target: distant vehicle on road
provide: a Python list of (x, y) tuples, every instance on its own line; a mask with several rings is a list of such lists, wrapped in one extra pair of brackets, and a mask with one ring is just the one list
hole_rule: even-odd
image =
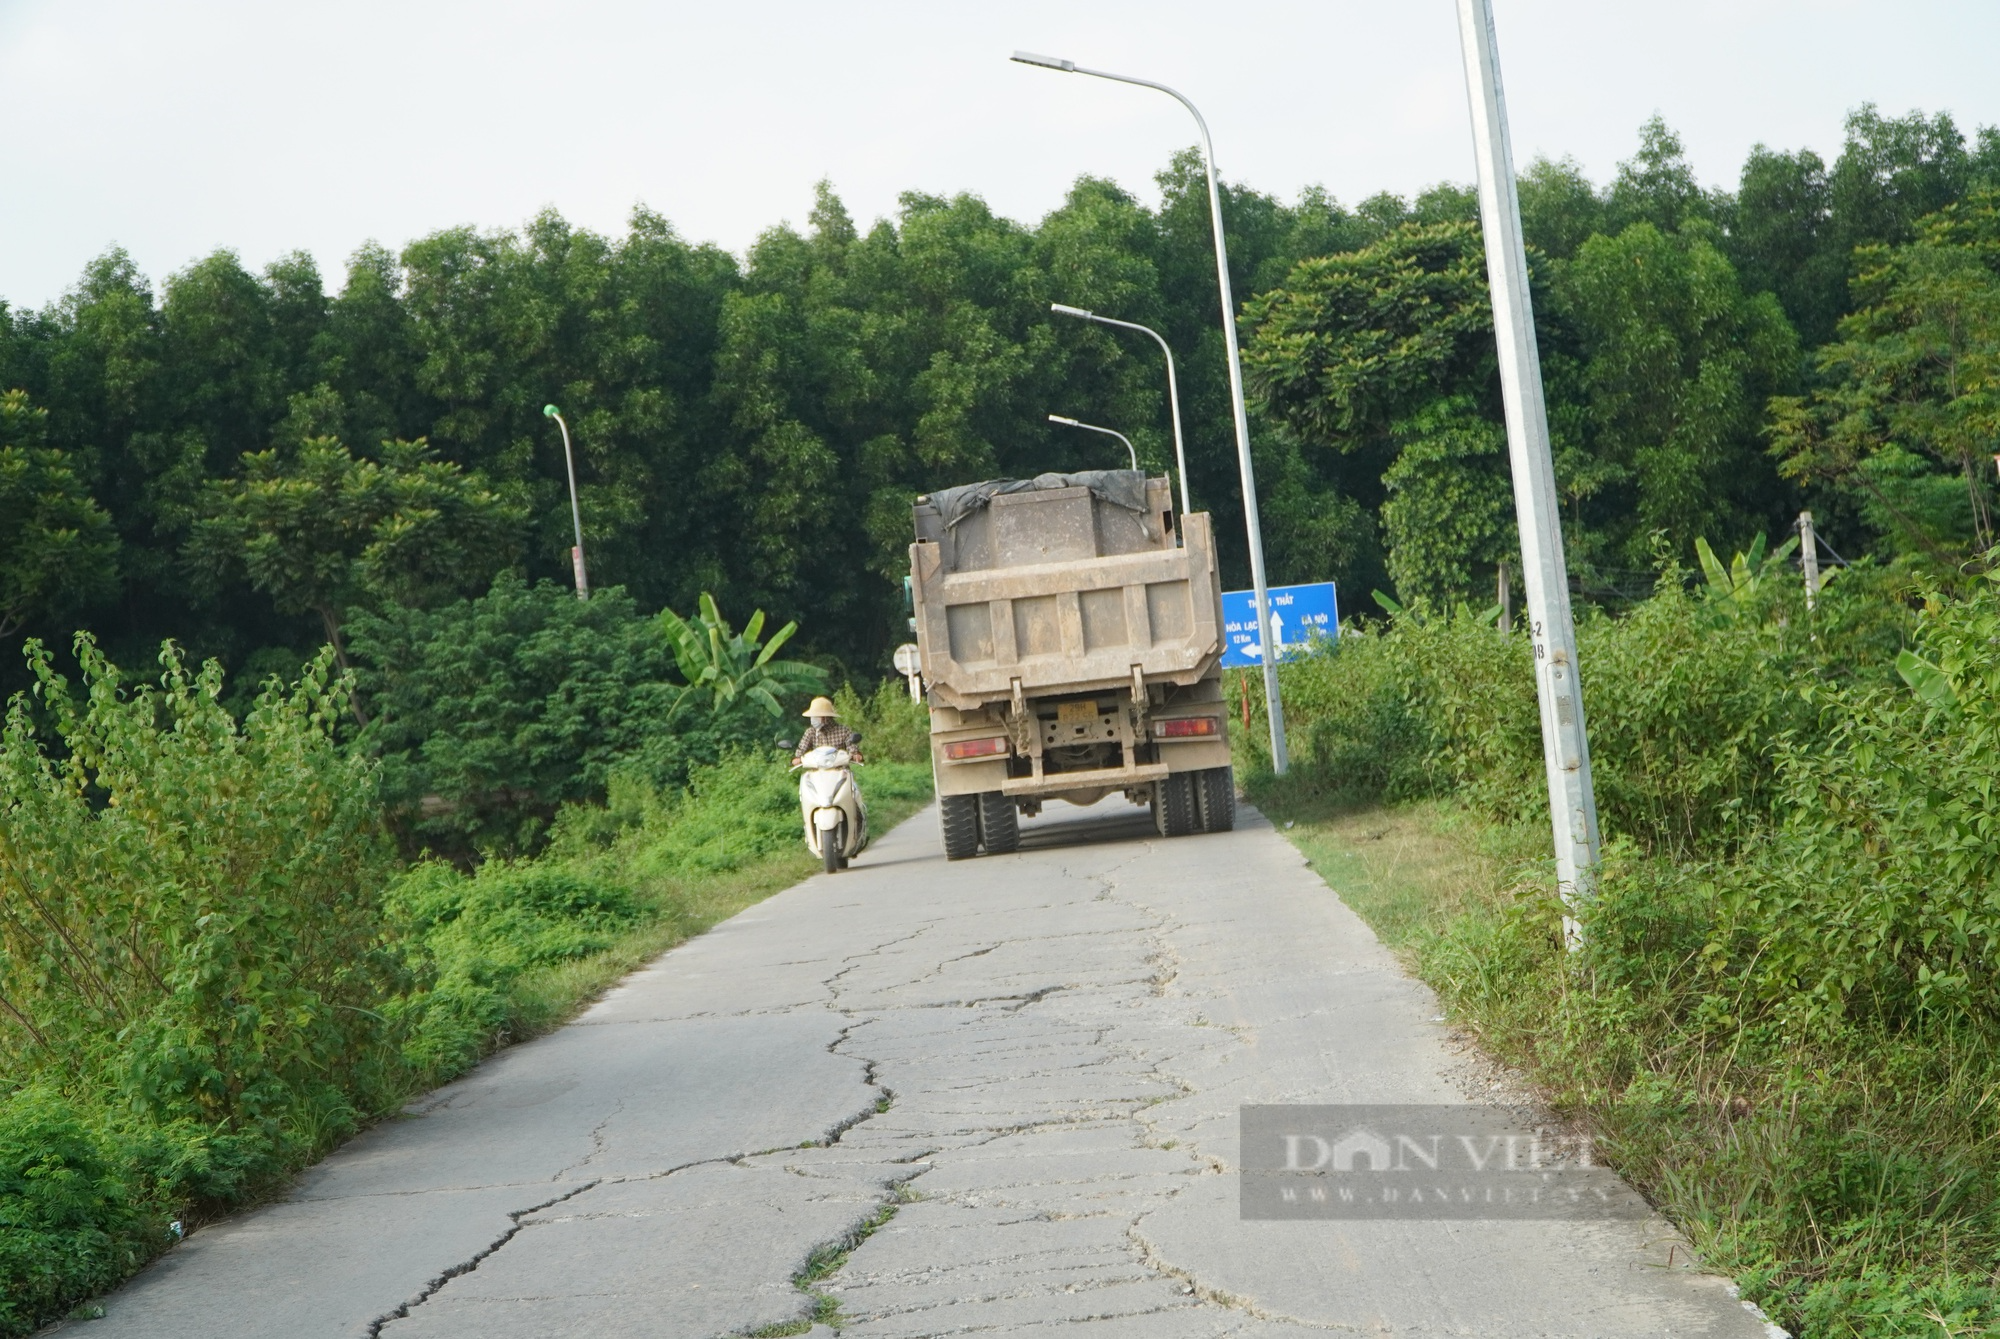
[(857, 764), (849, 751), (831, 746), (808, 749), (792, 766), (800, 772), (800, 798), (805, 840), (814, 855), (822, 857), (825, 872), (831, 874), (845, 868), (866, 846), (868, 839), (866, 809), (850, 769)]
[(930, 493), (915, 502), (910, 595), (931, 724), (931, 746), (945, 852), (950, 859), (1015, 850), (1021, 814), (1034, 815), (1052, 797), (1087, 806), (1115, 792), (1151, 809), (1157, 831), (1173, 837), (1233, 827), (1235, 799), (1220, 667), (1223, 649), (1220, 583), (1208, 514), (1175, 517), (1169, 481), (1137, 470), (1106, 470), (977, 483)]

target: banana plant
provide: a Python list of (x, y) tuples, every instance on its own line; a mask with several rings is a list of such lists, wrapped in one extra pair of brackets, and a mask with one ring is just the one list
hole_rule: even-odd
[(801, 661), (775, 659), (778, 652), (797, 630), (797, 621), (787, 623), (767, 640), (759, 643), (766, 617), (763, 610), (756, 611), (740, 633), (733, 631), (709, 593), (700, 595), (698, 615), (692, 622), (667, 609), (658, 615), (685, 683), (677, 692), (667, 718), (671, 721), (689, 706), (705, 705), (710, 714), (719, 714), (739, 704), (754, 704), (775, 717), (784, 713), (783, 699), (824, 691), (825, 673), (817, 667)]
[[(1753, 605), (1757, 596), (1782, 575), (1785, 561), (1797, 548), (1799, 541), (1796, 535), (1766, 555), (1766, 536), (1759, 534), (1748, 550), (1735, 553), (1726, 569), (1704, 537), (1695, 539), (1695, 548), (1707, 581), (1709, 598), (1734, 617)], [(1823, 584), (1835, 574), (1829, 572), (1822, 579)]]

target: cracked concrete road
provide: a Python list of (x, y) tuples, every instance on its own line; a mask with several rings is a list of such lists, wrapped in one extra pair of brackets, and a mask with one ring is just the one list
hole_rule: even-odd
[(1342, 1333), (1494, 1339), (1769, 1335), (1722, 1281), (1686, 1268), (1687, 1249), (1663, 1221), (1243, 1222), (1237, 1215), (1237, 1112), (1242, 1103), (1464, 1102), (1472, 1068), (1434, 1021), (1435, 1002), (1254, 811), (1235, 833), (1161, 841), (1141, 813), (1111, 800), (1090, 811), (1058, 807), (1028, 826), (1018, 855), (946, 865), (928, 812), (887, 836), (847, 873), (807, 880), (662, 957), (559, 1032), (508, 1051), (350, 1144), (304, 1176), (288, 1201), (197, 1234), (113, 1297), (89, 1336), (443, 1339), (545, 1336), (736, 1336), (804, 1321), (820, 1303), (792, 1283), (809, 1258), (838, 1263), (811, 1286), (837, 1304), (840, 1333), (873, 1339), (978, 1333), (1164, 1338)]

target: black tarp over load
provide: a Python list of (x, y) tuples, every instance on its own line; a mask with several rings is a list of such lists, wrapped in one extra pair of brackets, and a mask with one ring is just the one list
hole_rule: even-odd
[(1064, 473), (1044, 473), (1027, 480), (998, 479), (934, 491), (927, 498), (937, 509), (946, 530), (952, 529), (971, 514), (986, 507), (997, 495), (1082, 486), (1099, 499), (1139, 515), (1149, 535), (1153, 533), (1147, 518), (1147, 476), (1143, 470), (1111, 469)]

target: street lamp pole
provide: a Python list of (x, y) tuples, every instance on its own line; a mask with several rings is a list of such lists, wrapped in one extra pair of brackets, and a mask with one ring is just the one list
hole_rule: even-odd
[(1091, 311), (1060, 303), (1051, 303), (1051, 310), (1056, 313), (1102, 324), (1141, 332), (1150, 336), (1161, 348), (1166, 360), (1170, 406), (1178, 471), (1180, 476), (1181, 508), (1183, 517), (1191, 512), (1191, 506), (1174, 359), (1170, 348), (1164, 338), (1157, 331), (1139, 324), (1102, 316)]
[(544, 407), (545, 416), (556, 421), (560, 429), (564, 445), (570, 500), (572, 504), (575, 544), (572, 550), (573, 569), (577, 596), (580, 600), (588, 599), (588, 583), (585, 562), (580, 512), (570, 436), (566, 423), (557, 406), (549, 404)]
[(1129, 438), (1115, 430), (1079, 421), (1073, 418), (1051, 414), (1046, 417), (1052, 423), (1090, 431), (1115, 437), (1127, 447), (1132, 469), (1138, 470), (1136, 450)]
[(1272, 647), (1269, 599), (1235, 321), (1235, 307), (1228, 267), (1219, 191), (1213, 160), (1212, 145), (1206, 123), (1193, 103), (1175, 89), (1153, 81), (1078, 66), (1074, 61), (1018, 51), (1010, 58), (1016, 62), (1150, 88), (1175, 98), (1192, 114), (1199, 130), (1210, 204), (1221, 305), (1221, 314), (1229, 375), (1260, 646), (1266, 649), (1262, 657), (1274, 773), (1284, 774), (1289, 768), (1276, 664), (1268, 649)]

